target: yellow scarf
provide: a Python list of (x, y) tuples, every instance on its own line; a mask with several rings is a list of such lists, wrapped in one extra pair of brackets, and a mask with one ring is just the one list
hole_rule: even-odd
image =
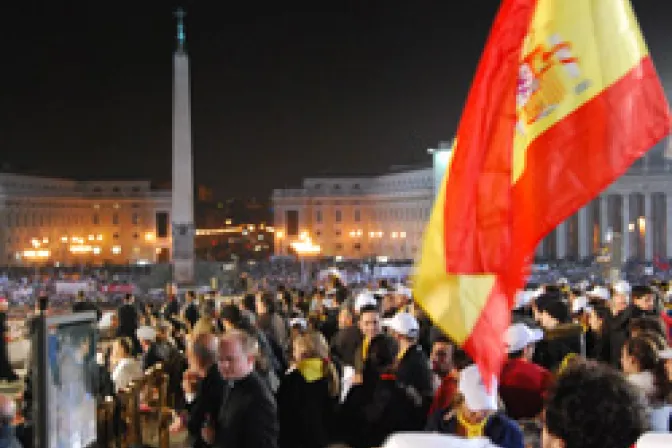
[(484, 437), (484, 430), (486, 426), (490, 416), (488, 416), (478, 423), (472, 424), (466, 421), (463, 416), (461, 412), (457, 412), (457, 419), (460, 426), (464, 429), (466, 433), (465, 437), (468, 439), (473, 438)]
[(308, 358), (298, 362), (296, 368), (302, 375), (306, 381), (310, 383), (319, 380), (325, 376), (324, 361), (318, 358)]
[(398, 360), (396, 361), (401, 361), (403, 357), (404, 357), (408, 350), (408, 348), (406, 348), (404, 349), (399, 351), (399, 352), (396, 359)]
[(365, 337), (362, 343), (362, 360), (366, 361), (366, 355), (367, 357), (368, 350), (370, 343), (370, 339), (367, 337)]

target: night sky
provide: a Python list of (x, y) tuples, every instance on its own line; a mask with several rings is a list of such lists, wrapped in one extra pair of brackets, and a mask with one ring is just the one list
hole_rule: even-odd
[[(195, 182), (212, 186), (221, 198), (234, 196), (267, 198), (272, 188), (297, 186), (303, 176), (338, 173), (351, 174), (383, 172), (388, 166), (429, 162), (425, 149), (452, 137), (481, 51), (500, 1), (496, 0), (345, 0), (224, 2), (201, 0), (181, 3), (187, 8), (187, 41), (191, 60)], [(172, 55), (175, 45), (175, 22), (171, 11), (179, 3), (167, 1), (102, 2), (89, 0), (40, 2), (18, 1), (3, 6), (0, 112), (0, 163), (17, 171), (82, 178), (145, 178), (169, 182), (171, 173)], [(633, 0), (657, 68), (668, 86), (672, 86), (671, 33), (672, 1)]]

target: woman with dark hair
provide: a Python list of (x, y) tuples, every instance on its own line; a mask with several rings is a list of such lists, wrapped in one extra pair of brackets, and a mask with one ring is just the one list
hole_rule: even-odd
[(664, 362), (658, 356), (659, 351), (652, 341), (645, 336), (628, 339), (623, 347), (622, 362), (623, 370), (629, 382), (638, 388), (645, 400), (647, 407), (647, 413), (652, 431), (670, 431), (670, 417), (672, 410), (667, 401), (670, 394), (670, 384), (666, 376)]
[(364, 364), (362, 383), (351, 388), (340, 411), (340, 423), (338, 427), (342, 432), (339, 439), (354, 448), (364, 448), (380, 446), (390, 434), (402, 431), (420, 431), (424, 425), (424, 419), (420, 417), (422, 406), (422, 396), (406, 388), (397, 381), (394, 369), (398, 352), (395, 341), (388, 336), (380, 334), (371, 339)]
[(601, 364), (589, 361), (580, 363), (565, 370), (558, 378), (547, 399), (544, 416), (543, 447), (601, 448), (605, 447), (616, 448), (631, 448), (646, 430), (647, 426), (643, 403), (638, 397), (636, 388), (618, 372)]

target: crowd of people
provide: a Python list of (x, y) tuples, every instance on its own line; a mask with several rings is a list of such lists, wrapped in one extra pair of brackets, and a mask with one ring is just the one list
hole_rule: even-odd
[[(99, 395), (112, 397), (159, 362), (169, 375), (168, 391), (173, 412), (172, 433), (188, 433), (188, 447), (320, 448), (334, 446), (357, 448), (381, 447), (392, 434), (403, 432), (437, 433), (468, 439), (481, 438), (501, 448), (543, 447), (631, 447), (645, 431), (672, 431), (672, 355), (666, 284), (631, 286), (622, 280), (611, 285), (570, 284), (562, 279), (558, 284), (532, 285), (517, 295), (511, 323), (502, 342), (509, 355), (498, 379), (489, 386), (467, 354), (436, 327), (414, 302), (411, 288), (401, 285), (378, 284), (354, 290), (333, 275), (308, 292), (280, 285), (272, 290), (252, 290), (241, 296), (218, 297), (215, 291), (199, 297), (189, 290), (182, 299), (173, 294), (162, 304), (138, 303), (130, 293), (116, 312), (111, 348), (100, 355)], [(73, 305), (73, 311), (95, 311), (97, 306), (80, 297)], [(21, 440), (27, 448), (31, 440)]]

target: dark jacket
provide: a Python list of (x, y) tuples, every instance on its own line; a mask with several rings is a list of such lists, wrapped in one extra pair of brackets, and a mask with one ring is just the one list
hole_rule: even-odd
[(164, 361), (164, 359), (161, 355), (157, 343), (152, 343), (149, 348), (147, 352), (142, 354), (142, 367), (144, 371), (145, 371), (156, 364)]
[(216, 364), (214, 364), (208, 371), (206, 376), (199, 384), (193, 401), (187, 405), (188, 416), (187, 419), (187, 429), (191, 439), (192, 439), (194, 448), (204, 448), (208, 445), (201, 439), (201, 430), (209, 417), (214, 420), (218, 413), (222, 403), (222, 399), (226, 383), (220, 374)]
[(192, 302), (188, 305), (186, 307), (184, 311), (185, 318), (190, 324), (192, 328), (199, 319), (200, 315), (198, 308), (196, 304)]
[(568, 355), (571, 354), (581, 355), (584, 338), (581, 326), (576, 324), (563, 324), (551, 330), (546, 331), (544, 339), (536, 345), (533, 361), (537, 364), (552, 372), (556, 372)]
[(14, 429), (10, 426), (4, 426), (0, 428), (0, 448), (22, 448), (22, 446), (14, 434)]
[(73, 313), (93, 311), (96, 315), (97, 322), (101, 320), (102, 314), (102, 310), (94, 303), (89, 301), (83, 300), (79, 300), (73, 303), (72, 308)]
[(7, 319), (7, 314), (4, 312), (0, 312), (0, 379), (4, 379), (12, 381), (18, 379), (18, 377), (11, 366), (9, 359), (8, 348), (8, 344), (6, 340), (7, 325), (6, 327)]
[(217, 420), (215, 431), (215, 447), (220, 448), (278, 448), (279, 427), (275, 400), (270, 391), (256, 372), (253, 372), (246, 377), (233, 383), (231, 387), (225, 390)]
[(171, 298), (165, 306), (164, 310), (163, 311), (163, 317), (168, 320), (172, 320), (173, 317), (179, 314), (179, 305), (176, 298)]
[[(485, 436), (494, 444), (502, 448), (524, 448), (524, 439), (523, 434), (518, 425), (507, 417), (500, 413), (497, 413), (491, 416), (484, 429)], [(430, 417), (425, 431), (432, 432), (436, 432), (448, 435), (457, 435), (458, 426), (456, 416), (449, 415), (452, 409), (446, 409), (437, 412)]]
[(398, 362), (396, 374), (397, 380), (401, 384), (412, 387), (422, 396), (424, 407), (428, 410), (434, 395), (432, 375), (429, 365), (429, 361), (427, 357), (420, 346), (416, 344), (409, 348)]
[(298, 370), (294, 370), (284, 376), (281, 382), (277, 397), (278, 413), (280, 428), (279, 448), (324, 448), (330, 443), (330, 426), (333, 420), (333, 413), (336, 402), (329, 394), (328, 378), (322, 378), (309, 383)]
[(132, 304), (124, 304), (117, 310), (118, 320), (117, 336), (123, 336), (135, 339), (136, 335), (135, 333), (138, 327), (138, 313), (136, 307)]
[(359, 329), (355, 326), (350, 326), (350, 327), (339, 330), (334, 336), (331, 341), (330, 348), (331, 356), (340, 364), (344, 366), (354, 366), (356, 353), (358, 348), (361, 344), (363, 338)]
[(337, 439), (354, 448), (380, 447), (390, 434), (397, 432), (418, 431), (422, 429), (408, 417), (417, 413), (421, 405), (417, 398), (410, 395), (396, 380), (393, 376), (383, 375), (380, 379), (371, 383), (353, 386), (349, 392), (339, 412), (338, 425), (340, 432)]

